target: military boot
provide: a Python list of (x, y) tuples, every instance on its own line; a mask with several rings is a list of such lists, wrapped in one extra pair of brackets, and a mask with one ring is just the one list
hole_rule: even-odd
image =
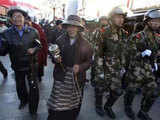
[(115, 119), (116, 117), (115, 113), (113, 112), (112, 107), (108, 106), (105, 104), (104, 109), (106, 113), (110, 118)]
[(103, 104), (102, 100), (103, 102), (103, 91), (99, 88), (96, 87), (95, 90), (95, 103), (96, 109), (96, 113), (101, 116), (104, 116), (104, 111), (102, 107), (102, 102)]
[(96, 113), (100, 116), (104, 116), (105, 113), (102, 107), (96, 107)]
[(110, 95), (107, 102), (105, 103), (104, 108), (104, 109), (106, 113), (110, 118), (115, 119), (116, 117), (116, 116), (112, 109), (113, 104), (115, 103), (118, 98), (117, 96)]
[(140, 110), (138, 114), (139, 115), (137, 115), (140, 120), (152, 120), (152, 117), (151, 119), (147, 112), (145, 112), (141, 110)]
[(126, 94), (124, 95), (124, 99), (125, 111), (126, 115), (132, 120), (135, 120), (135, 114), (133, 110), (132, 109), (132, 104), (135, 94), (133, 91), (126, 90)]
[(2, 72), (4, 80), (5, 79), (6, 79), (8, 75), (7, 69), (5, 68), (1, 61), (0, 62), (0, 71)]
[(149, 114), (148, 116), (148, 113), (156, 99), (157, 98), (153, 96), (155, 95), (148, 95), (144, 96), (141, 102), (141, 109), (138, 114), (138, 118), (140, 118), (142, 120), (152, 120), (152, 118), (150, 118)]
[(125, 106), (125, 112), (128, 117), (132, 120), (135, 120), (135, 113), (133, 111), (131, 106)]

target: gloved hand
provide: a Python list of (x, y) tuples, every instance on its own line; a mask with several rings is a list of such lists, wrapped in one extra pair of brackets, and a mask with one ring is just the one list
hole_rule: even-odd
[(98, 77), (103, 80), (104, 80), (104, 74), (102, 73), (103, 74), (99, 74)]
[(98, 65), (101, 66), (103, 65), (103, 58), (98, 58)]
[(149, 56), (147, 57), (151, 56), (152, 52), (151, 50), (147, 49), (141, 53), (142, 57)]
[(123, 76), (126, 72), (125, 68), (122, 68), (120, 71), (120, 77), (124, 77)]
[(157, 71), (158, 70), (158, 66), (157, 63), (154, 63), (154, 68), (152, 68), (152, 72)]

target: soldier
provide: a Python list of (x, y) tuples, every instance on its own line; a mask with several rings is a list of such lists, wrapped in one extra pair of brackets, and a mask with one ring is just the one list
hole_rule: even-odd
[(97, 78), (95, 77), (97, 72), (96, 73), (96, 68), (98, 61), (97, 63), (98, 58), (98, 54), (96, 54), (97, 48), (98, 50), (98, 45), (100, 42), (101, 40), (102, 42), (102, 36), (101, 36), (105, 29), (107, 28), (108, 24), (108, 20), (106, 16), (102, 16), (101, 18), (100, 16), (99, 23), (99, 27), (95, 30), (92, 41), (91, 42), (92, 46), (94, 49), (94, 53), (93, 62), (91, 70), (91, 83), (94, 87), (95, 85), (95, 103), (97, 115), (98, 113), (101, 117), (102, 116), (104, 115), (104, 111), (102, 107), (102, 103), (104, 102), (102, 102), (104, 90), (99, 86), (99, 79), (95, 79)]
[(151, 10), (146, 13), (144, 18), (145, 26), (144, 30), (136, 34), (128, 43), (128, 52), (128, 56), (130, 60), (129, 69), (126, 75), (126, 80), (128, 80), (128, 86), (126, 90), (126, 93), (124, 97), (125, 111), (128, 117), (129, 117), (133, 120), (135, 119), (135, 115), (131, 107), (135, 94), (136, 87), (137, 88), (141, 88), (142, 90), (143, 97), (141, 101), (141, 107), (138, 116), (141, 120), (152, 120), (148, 114), (148, 113), (152, 106), (158, 96), (159, 92), (155, 79), (155, 77), (153, 73), (153, 71), (157, 71), (156, 57), (160, 54), (160, 45), (159, 47), (160, 41), (160, 35), (158, 31), (159, 31), (160, 23), (160, 11), (156, 10)]
[(127, 13), (123, 7), (115, 7), (111, 12), (109, 16), (110, 16), (109, 20), (109, 24), (110, 24), (102, 33), (101, 37), (102, 39), (99, 43), (97, 51), (98, 57), (98, 62), (96, 68), (96, 76), (97, 84), (101, 89), (109, 92), (109, 96), (107, 101), (104, 106), (104, 109), (110, 118), (116, 118), (116, 116), (112, 109), (112, 107), (114, 104), (122, 94), (121, 81), (123, 75), (125, 71), (125, 63), (126, 65), (125, 56), (126, 52), (125, 49), (127, 44), (127, 40), (128, 34), (122, 27), (123, 27), (124, 20), (127, 14)]

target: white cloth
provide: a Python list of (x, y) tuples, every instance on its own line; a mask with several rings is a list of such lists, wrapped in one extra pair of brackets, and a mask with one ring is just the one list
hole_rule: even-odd
[(123, 76), (126, 72), (125, 68), (122, 68), (120, 71), (120, 77), (124, 77)]
[(147, 49), (141, 53), (142, 57), (149, 56), (151, 56), (152, 52), (151, 50)]
[(76, 39), (72, 39), (71, 37), (70, 42), (71, 47), (76, 41)]
[(1, 27), (0, 28), (0, 33), (1, 33), (9, 28), (5, 26)]
[(152, 72), (157, 71), (158, 70), (158, 66), (157, 63), (154, 63), (154, 69), (153, 67)]
[(101, 66), (103, 65), (103, 58), (98, 58), (98, 65)]

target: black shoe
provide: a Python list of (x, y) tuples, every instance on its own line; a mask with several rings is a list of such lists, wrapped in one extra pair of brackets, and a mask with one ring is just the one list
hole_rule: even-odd
[(111, 107), (105, 106), (104, 107), (105, 112), (110, 118), (115, 119), (116, 117), (116, 116)]
[(5, 80), (8, 76), (8, 73), (6, 69), (3, 73), (3, 77)]
[(137, 116), (138, 116), (139, 119), (144, 120), (151, 120), (153, 119), (149, 117), (148, 113), (144, 112), (145, 111), (140, 110)]
[(92, 81), (91, 82), (92, 87), (95, 87), (96, 85), (96, 83)]
[(96, 113), (101, 116), (105, 116), (103, 115), (105, 114), (103, 109), (101, 108), (103, 107), (96, 107)]
[(33, 116), (37, 116), (37, 112), (30, 112), (30, 115)]
[(19, 106), (19, 109), (23, 109), (27, 104), (27, 102), (21, 102)]
[(32, 118), (32, 119), (37, 120), (37, 113), (35, 112), (30, 112), (30, 114)]
[(125, 112), (128, 117), (132, 120), (135, 120), (135, 114), (132, 109), (131, 106), (125, 106)]
[(38, 78), (40, 83), (41, 81), (42, 83), (42, 78), (41, 77)]
[(142, 92), (140, 88), (137, 88), (136, 90), (136, 94), (141, 94)]

